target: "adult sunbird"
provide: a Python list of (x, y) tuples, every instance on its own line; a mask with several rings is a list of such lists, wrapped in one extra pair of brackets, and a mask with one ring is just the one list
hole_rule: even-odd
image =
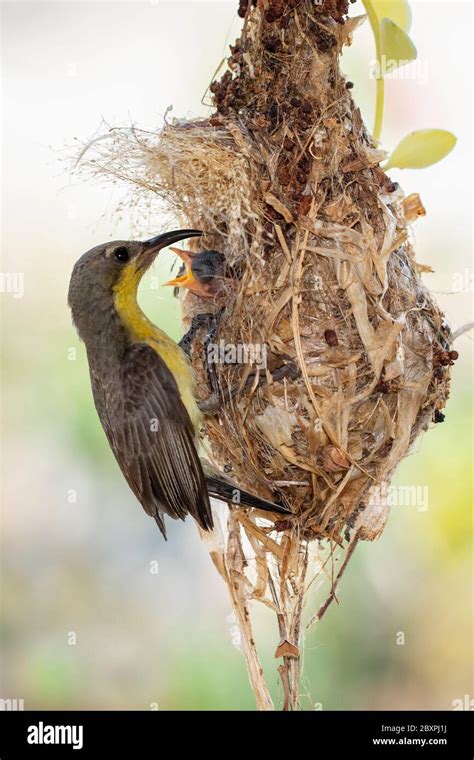
[(95, 406), (111, 448), (126, 480), (147, 514), (154, 518), (166, 539), (164, 515), (183, 520), (189, 513), (205, 531), (213, 528), (209, 495), (244, 506), (286, 514), (289, 510), (243, 491), (213, 472), (206, 474), (197, 452), (197, 436), (202, 419), (194, 394), (193, 372), (186, 355), (178, 345), (146, 317), (137, 302), (137, 290), (143, 275), (162, 248), (184, 239), (201, 235), (200, 231), (191, 229), (167, 232), (144, 242), (117, 241), (100, 245), (86, 252), (75, 264), (70, 281), (68, 300), (74, 323), (86, 349)]

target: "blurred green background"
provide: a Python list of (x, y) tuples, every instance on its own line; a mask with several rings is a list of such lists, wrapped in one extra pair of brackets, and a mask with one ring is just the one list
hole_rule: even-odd
[[(84, 350), (71, 326), (65, 299), (72, 264), (83, 251), (104, 240), (157, 233), (161, 228), (157, 214), (142, 219), (116, 206), (127, 195), (122, 188), (82, 182), (70, 174), (62, 146), (93, 136), (103, 118), (110, 124), (133, 122), (156, 129), (170, 103), (175, 115), (196, 116), (210, 111), (201, 101), (217, 65), (240, 30), (234, 2), (2, 3), (3, 138), (2, 271), (24, 275), (24, 297), (2, 292), (3, 358), (2, 665), (0, 697), (24, 699), (25, 708), (254, 709), (242, 654), (233, 646), (226, 588), (217, 576), (192, 522), (170, 524), (167, 544), (122, 481), (93, 409)], [(339, 601), (305, 639), (303, 707), (311, 709), (451, 709), (454, 700), (474, 695), (472, 680), (472, 336), (462, 336), (445, 423), (428, 432), (398, 470), (396, 483), (429, 487), (429, 510), (395, 506), (381, 540), (359, 547), (339, 589)], [(388, 150), (413, 128), (449, 128), (459, 137), (456, 149), (444, 162), (421, 172), (391, 172), (407, 192), (419, 191), (428, 213), (413, 228), (418, 261), (432, 265), (436, 273), (424, 277), (455, 328), (472, 319), (471, 210), (471, 4), (418, 2), (414, 2), (412, 35), (419, 50), (418, 69), (387, 84), (387, 104), (383, 143)], [(354, 96), (370, 124), (375, 84), (368, 74), (374, 47), (366, 24), (344, 57), (343, 68), (355, 83)], [(148, 314), (176, 338), (180, 332), (177, 303), (154, 285), (168, 277), (171, 259), (164, 257), (142, 286), (141, 301)], [(256, 634), (275, 701), (282, 703), (273, 652), (278, 635), (272, 614), (256, 609)], [(363, 12), (359, 4), (350, 7), (352, 15)]]

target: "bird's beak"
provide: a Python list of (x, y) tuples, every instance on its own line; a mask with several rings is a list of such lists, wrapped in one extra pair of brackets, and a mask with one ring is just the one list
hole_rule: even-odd
[(197, 280), (192, 271), (192, 254), (182, 249), (175, 247), (171, 247), (171, 251), (177, 255), (183, 262), (185, 266), (185, 272), (175, 278), (163, 284), (167, 286), (184, 287), (191, 288), (197, 284)]
[(163, 248), (185, 239), (202, 235), (202, 231), (191, 229), (184, 229), (167, 232), (154, 237), (142, 243), (142, 249), (138, 257), (138, 269), (148, 268), (154, 260), (157, 255)]
[(194, 275), (192, 268), (193, 259), (196, 254), (192, 252), (186, 251), (175, 247), (171, 247), (171, 250), (180, 257), (185, 266), (185, 272), (173, 279), (163, 284), (166, 285), (182, 288), (186, 288), (196, 295), (206, 298), (212, 297), (212, 295), (209, 291), (209, 287), (201, 282), (199, 278)]

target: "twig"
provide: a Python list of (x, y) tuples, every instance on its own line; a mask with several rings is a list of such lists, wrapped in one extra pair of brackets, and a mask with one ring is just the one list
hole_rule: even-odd
[(346, 555), (332, 586), (331, 591), (326, 600), (315, 615), (309, 621), (306, 626), (306, 631), (310, 628), (318, 621), (320, 621), (331, 603), (336, 597), (336, 592), (338, 584), (350, 560), (359, 540), (358, 532), (356, 533), (353, 538), (346, 552)]

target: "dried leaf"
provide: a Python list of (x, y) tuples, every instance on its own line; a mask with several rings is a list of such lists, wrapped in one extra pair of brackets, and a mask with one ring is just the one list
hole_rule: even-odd
[(435, 270), (429, 265), (424, 264), (416, 262), (415, 263), (415, 268), (418, 274), (429, 273), (434, 273)]
[(268, 406), (262, 414), (255, 417), (255, 422), (264, 435), (276, 449), (283, 444), (289, 446), (293, 446), (292, 431), (297, 422), (295, 415), (289, 412), (282, 407)]
[(290, 642), (286, 639), (282, 639), (279, 644), (275, 652), (275, 658), (286, 657), (298, 658), (300, 654), (299, 648)]
[(275, 196), (271, 193), (266, 193), (265, 198), (266, 203), (272, 207), (284, 218), (287, 223), (291, 223), (293, 221), (293, 217), (291, 213), (283, 203)]
[(414, 221), (421, 216), (426, 216), (426, 211), (423, 205), (419, 193), (412, 193), (402, 201), (402, 205), (404, 216), (407, 222), (410, 223)]
[(350, 463), (342, 453), (333, 445), (327, 445), (322, 452), (322, 460), (324, 469), (328, 472), (339, 472), (347, 469), (350, 467)]
[(342, 26), (339, 31), (339, 43), (341, 47), (344, 44), (350, 45), (352, 41), (352, 36), (355, 30), (361, 26), (365, 22), (367, 18), (367, 14), (363, 14), (358, 16), (353, 17), (349, 17)]

